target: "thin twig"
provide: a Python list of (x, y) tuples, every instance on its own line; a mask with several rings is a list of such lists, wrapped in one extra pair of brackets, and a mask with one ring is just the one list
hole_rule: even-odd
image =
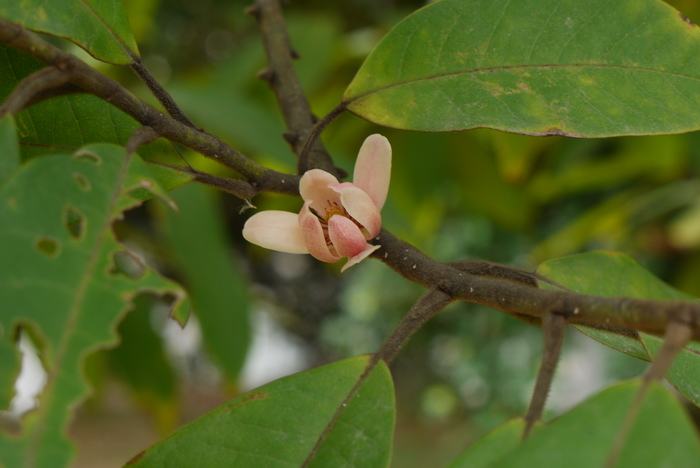
[(302, 465), (302, 467), (307, 467), (315, 457), (325, 440), (334, 428), (345, 410), (380, 361), (390, 364), (410, 338), (432, 318), (449, 304), (454, 299), (437, 288), (432, 288), (419, 299), (402, 319), (392, 333), (384, 342), (378, 351), (371, 355), (365, 368), (332, 416), (317, 439), (315, 444)]
[(533, 426), (542, 416), (546, 400), (548, 396), (559, 359), (566, 329), (566, 320), (563, 316), (552, 313), (548, 313), (542, 320), (542, 329), (544, 341), (543, 354), (531, 400), (525, 418), (525, 426), (522, 438), (527, 438)]
[(99, 97), (125, 112), (143, 125), (151, 127), (160, 135), (190, 148), (235, 170), (240, 174), (258, 190), (294, 194), (298, 194), (298, 176), (281, 173), (265, 167), (248, 158), (219, 139), (202, 131), (190, 127), (160, 112), (137, 98), (117, 82), (93, 69), (76, 57), (61, 50), (19, 25), (0, 19), (0, 42), (17, 49), (24, 51), (45, 62), (69, 73), (71, 83), (83, 90)]
[(298, 153), (300, 162), (312, 159), (316, 148), (322, 144), (319, 137), (323, 130), (345, 110), (345, 103), (341, 103), (333, 109), (321, 119), (316, 122), (305, 134), (305, 137)]
[(38, 102), (41, 96), (51, 91), (64, 87), (70, 80), (70, 73), (50, 65), (33, 73), (22, 79), (0, 107), (0, 115), (11, 114), (16, 114), (33, 103)]
[(155, 78), (145, 66), (140, 57), (133, 57), (133, 61), (131, 65), (132, 70), (141, 78), (156, 98), (173, 118), (186, 125), (193, 128), (197, 128), (194, 124), (184, 113), (179, 107), (169, 93), (165, 89)]
[(279, 0), (256, 0), (247, 11), (257, 19), (269, 66), (258, 75), (271, 85), (287, 126), (287, 131), (284, 136), (298, 157), (298, 173), (302, 174), (311, 168), (320, 168), (341, 177), (343, 173), (335, 167), (331, 158), (319, 140), (304, 152), (302, 148), (315, 121), (308, 101), (294, 67), (293, 60), (298, 57), (291, 45)]

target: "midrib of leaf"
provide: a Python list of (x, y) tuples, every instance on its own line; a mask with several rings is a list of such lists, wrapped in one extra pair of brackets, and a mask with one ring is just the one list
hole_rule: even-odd
[(66, 348), (75, 330), (76, 324), (82, 312), (82, 304), (98, 263), (102, 247), (109, 232), (113, 213), (122, 192), (122, 187), (125, 181), (132, 154), (126, 154), (117, 176), (115, 187), (110, 198), (103, 223), (100, 227), (96, 240), (91, 249), (88, 261), (81, 279), (76, 290), (75, 298), (69, 310), (65, 331), (57, 347), (53, 372), (49, 372), (50, 379), (44, 389), (37, 412), (37, 419), (34, 430), (30, 434), (25, 466), (31, 467), (35, 466), (35, 459), (39, 451), (39, 442), (46, 426), (42, 422), (54, 395), (52, 391), (56, 380), (56, 375), (61, 367)]
[(491, 73), (514, 70), (535, 70), (564, 69), (570, 68), (577, 69), (581, 68), (602, 69), (613, 69), (629, 71), (638, 71), (652, 73), (691, 80), (700, 82), (700, 76), (689, 75), (682, 73), (648, 67), (628, 65), (597, 63), (594, 62), (590, 63), (550, 64), (520, 64), (470, 68), (447, 72), (438, 73), (422, 77), (401, 80), (382, 86), (377, 87), (351, 97), (343, 101), (346, 105), (377, 93), (391, 89), (426, 81), (436, 80), (452, 77)]
[(95, 11), (91, 5), (84, 0), (80, 0), (80, 3), (87, 9), (89, 13), (93, 16), (104, 26), (120, 45), (124, 50), (127, 55), (133, 59), (136, 57), (133, 52), (122, 39), (102, 17)]

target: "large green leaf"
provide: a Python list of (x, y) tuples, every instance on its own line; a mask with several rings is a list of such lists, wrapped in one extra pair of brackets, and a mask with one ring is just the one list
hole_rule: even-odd
[[(638, 380), (615, 385), (601, 392), (550, 423), (537, 426), (527, 441), (522, 442), (523, 420), (516, 420), (506, 423), (469, 447), (452, 462), (451, 467), (494, 467), (570, 466), (578, 468), (595, 468), (603, 466), (629, 407), (642, 383)], [(653, 384), (643, 403), (638, 417), (630, 432), (617, 467), (664, 466), (698, 466), (698, 455), (700, 451), (700, 442), (689, 418), (673, 396), (658, 384)]]
[[(622, 254), (607, 252), (593, 252), (554, 259), (540, 265), (538, 272), (544, 276), (578, 293), (602, 296), (631, 297), (645, 299), (672, 300), (691, 300), (691, 297), (669, 286), (644, 269), (632, 259)], [(700, 344), (692, 342), (677, 357), (667, 375), (668, 380), (682, 393), (697, 405), (700, 405)], [(635, 357), (650, 361), (663, 341), (658, 337), (642, 333), (636, 338), (583, 326), (576, 326), (579, 330), (606, 345)], [(545, 282), (542, 287), (548, 287)]]
[[(616, 385), (603, 391), (552, 422), (540, 428), (515, 450), (503, 450), (499, 461), (488, 466), (495, 467), (565, 467), (578, 468), (596, 468), (604, 466), (617, 435), (621, 428), (627, 412), (641, 384), (640, 379)], [(657, 467), (696, 467), (700, 465), (700, 441), (691, 421), (680, 404), (670, 392), (657, 383), (653, 383), (643, 401), (638, 415), (629, 433), (616, 466), (620, 468)]]
[(0, 0), (0, 17), (19, 23), (30, 29), (66, 38), (72, 41), (100, 60), (120, 64), (132, 63), (132, 57), (138, 55), (138, 50), (121, 0)]
[(585, 137), (686, 132), (700, 128), (700, 30), (687, 23), (678, 12), (660, 0), (441, 0), (433, 3), (409, 16), (394, 28), (370, 54), (345, 92), (344, 99), (350, 110), (376, 123), (406, 129), (441, 131), (488, 127), (528, 134), (563, 134)]
[[(158, 294), (169, 293), (178, 297), (183, 294), (178, 287), (151, 272), (116, 240), (110, 226), (127, 209), (139, 203), (145, 189), (157, 193), (159, 186), (149, 173), (149, 168), (136, 155), (126, 156), (123, 148), (107, 144), (89, 145), (76, 153), (46, 156), (26, 162), (0, 190), (0, 264), (4, 267), (0, 271), (0, 326), (5, 330), (4, 339), (8, 339), (17, 326), (26, 327), (39, 341), (43, 362), (50, 376), (37, 409), (26, 418), (21, 436), (0, 438), (0, 462), (8, 466), (66, 466), (70, 456), (70, 446), (65, 438), (64, 427), (70, 416), (70, 411), (87, 392), (80, 365), (88, 352), (115, 342), (114, 326), (138, 290), (147, 290)], [(129, 262), (133, 268), (123, 268)]]
[[(457, 463), (453, 466), (488, 466), (494, 468), (507, 468), (542, 466), (565, 466), (573, 468), (596, 468), (604, 466), (617, 435), (622, 427), (627, 412), (641, 385), (640, 379), (615, 385), (601, 392), (555, 420), (536, 429), (525, 442), (518, 445), (515, 430), (517, 426), (512, 422), (495, 431), (461, 455), (459, 460), (488, 460), (488, 464), (466, 465)], [(640, 411), (628, 435), (616, 467), (620, 468), (659, 467), (671, 466), (682, 468), (697, 468), (700, 457), (700, 441), (690, 419), (673, 395), (657, 383), (653, 383), (642, 403)], [(501, 446), (495, 443), (500, 440)]]
[[(304, 462), (324, 428), (368, 363), (366, 356), (337, 362), (278, 380), (234, 399), (182, 428), (170, 437), (137, 456), (132, 462), (134, 466), (154, 468), (204, 466), (213, 468), (234, 466), (249, 467), (298, 467)], [(394, 420), (394, 397), (391, 376), (385, 364), (380, 364), (371, 373), (353, 400), (348, 404), (334, 428), (321, 446), (311, 464), (316, 467), (387, 467), (390, 461)]]
[(201, 326), (206, 347), (214, 359), (222, 368), (230, 380), (235, 381), (244, 362), (250, 339), (248, 286), (226, 236), (223, 212), (218, 195), (202, 186), (193, 184), (181, 188), (171, 194), (179, 208), (177, 213), (169, 210), (164, 212), (163, 232), (167, 246), (183, 279), (195, 312)]

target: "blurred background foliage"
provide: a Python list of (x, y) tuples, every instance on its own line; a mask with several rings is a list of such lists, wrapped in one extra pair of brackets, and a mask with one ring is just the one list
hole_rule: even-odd
[[(89, 357), (88, 374), (96, 389), (71, 428), (79, 447), (78, 466), (115, 466), (181, 424), (241, 391), (282, 375), (345, 356), (374, 351), (421, 291), (378, 262), (367, 261), (339, 277), (339, 269), (305, 257), (277, 254), (246, 244), (240, 237), (242, 203), (229, 196), (190, 185), (173, 193), (181, 209), (175, 213), (154, 202), (130, 213), (116, 227), (119, 237), (189, 289), (191, 315), (184, 331), (168, 317), (163, 299), (142, 296), (120, 325), (121, 345)], [(527, 137), (484, 130), (444, 134), (427, 134), (379, 128), (351, 115), (342, 115), (322, 136), (338, 164), (350, 170), (363, 137), (376, 131), (387, 135), (395, 150), (390, 196), (384, 211), (384, 226), (440, 260), (483, 259), (532, 268), (547, 259), (592, 249), (612, 249), (627, 252), (665, 280), (688, 293), (700, 295), (700, 138), (699, 134), (595, 140)], [(394, 367), (399, 409), (394, 461), (396, 467), (439, 466), (476, 438), (502, 422), (524, 412), (535, 377), (542, 343), (538, 329), (483, 307), (456, 304), (428, 325), (403, 352)], [(196, 123), (258, 160), (281, 170), (294, 171), (295, 159), (281, 136), (284, 126), (269, 88), (255, 75), (266, 64), (253, 18), (243, 14), (247, 0), (125, 0), (145, 63)], [(392, 25), (425, 2), (389, 0), (305, 1), (291, 1), (286, 10), (294, 48), (301, 54), (296, 69), (318, 115), (334, 108), (364, 57)], [(572, 332), (567, 342), (548, 408), (555, 415), (611, 381), (638, 374), (644, 365)], [(185, 149), (156, 144), (144, 156), (179, 165), (188, 164), (211, 171), (223, 171)], [(148, 94), (128, 70), (92, 62), (148, 100)], [(300, 202), (280, 195), (256, 198), (256, 207), (297, 210)], [(670, 1), (693, 21), (700, 21), (700, 3), (695, 0)], [(26, 157), (42, 152), (24, 147)]]

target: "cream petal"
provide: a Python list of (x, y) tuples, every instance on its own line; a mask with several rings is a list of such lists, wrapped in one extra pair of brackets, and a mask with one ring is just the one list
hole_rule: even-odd
[(331, 252), (327, 244), (320, 221), (309, 209), (310, 201), (304, 204), (299, 215), (299, 222), (308, 251), (313, 257), (323, 262), (334, 263), (341, 258)]
[(360, 224), (368, 231), (368, 239), (375, 237), (379, 232), (381, 228), (381, 215), (379, 210), (374, 202), (366, 192), (353, 184), (347, 183), (332, 185), (331, 188), (340, 194), (341, 203), (349, 215)]
[(299, 225), (298, 215), (289, 212), (274, 210), (270, 210), (257, 213), (249, 218), (244, 225), (242, 234), (247, 241), (265, 248), (282, 252), (299, 254), (308, 253), (301, 227)]
[(339, 215), (333, 215), (328, 222), (328, 230), (330, 239), (337, 253), (343, 257), (352, 257), (359, 254), (366, 249), (367, 242), (359, 227), (353, 221), (346, 217)]
[(391, 146), (387, 138), (379, 134), (374, 134), (367, 137), (364, 141), (359, 151), (354, 170), (353, 180), (353, 184), (365, 191), (372, 199), (379, 210), (381, 210), (386, 200), (390, 183), (392, 151)]
[(348, 259), (341, 269), (341, 273), (351, 267), (355, 265), (369, 256), (375, 251), (381, 247), (380, 245), (375, 245), (367, 244), (366, 249), (354, 256)]
[(311, 202), (311, 208), (321, 215), (323, 215), (328, 207), (333, 203), (339, 203), (339, 197), (337, 193), (329, 187), (338, 183), (337, 178), (331, 174), (320, 169), (311, 169), (303, 174), (300, 180), (299, 187), (300, 194), (305, 202)]

